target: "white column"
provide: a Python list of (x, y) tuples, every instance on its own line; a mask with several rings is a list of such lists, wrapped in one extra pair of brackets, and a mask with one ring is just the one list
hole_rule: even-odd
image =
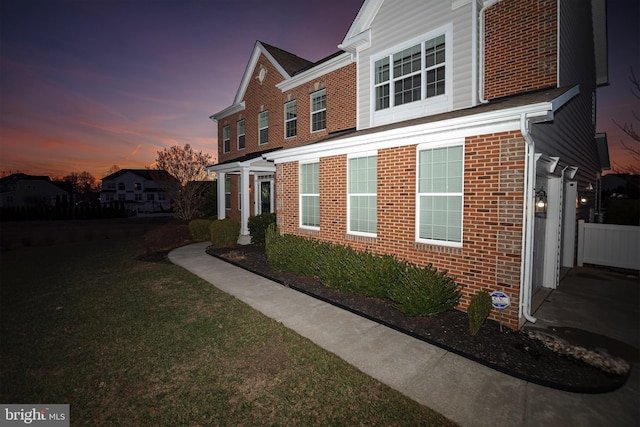
[(240, 235), (249, 235), (248, 224), (248, 220), (250, 215), (250, 211), (249, 176), (249, 168), (243, 167), (241, 170), (241, 179), (242, 183), (241, 196), (241, 226)]
[(224, 219), (226, 210), (225, 201), (225, 188), (226, 174), (223, 172), (218, 172), (217, 175), (217, 216), (219, 220)]

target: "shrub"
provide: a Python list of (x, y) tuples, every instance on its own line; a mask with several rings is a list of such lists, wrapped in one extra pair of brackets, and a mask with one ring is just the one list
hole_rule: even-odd
[(492, 300), (490, 295), (486, 291), (481, 291), (472, 296), (470, 302), (468, 309), (469, 330), (472, 335), (476, 335), (489, 315), (492, 308)]
[(248, 220), (248, 224), (249, 232), (251, 236), (251, 242), (255, 244), (261, 245), (265, 245), (265, 235), (268, 228), (270, 224), (276, 224), (276, 213), (264, 213), (259, 215), (250, 217)]
[(188, 225), (189, 230), (193, 239), (202, 241), (203, 240), (209, 240), (211, 237), (211, 232), (210, 228), (211, 226), (212, 220), (204, 219), (194, 219), (189, 222)]
[(265, 252), (269, 263), (274, 269), (287, 271), (302, 275), (319, 277), (323, 285), (343, 292), (360, 294), (371, 297), (391, 300), (398, 309), (410, 316), (438, 314), (454, 308), (458, 305), (461, 293), (458, 285), (444, 273), (439, 273), (430, 267), (421, 267), (397, 260), (394, 256), (357, 251), (349, 247), (322, 242), (291, 235), (281, 235), (274, 223), (267, 228)]
[(232, 246), (236, 244), (238, 240), (240, 232), (240, 224), (237, 222), (229, 218), (224, 218), (226, 219), (212, 221), (210, 227), (210, 233), (211, 243), (213, 247), (218, 248)]
[(456, 284), (454, 280), (446, 275), (446, 272), (439, 272), (430, 265), (422, 267), (410, 263), (406, 263), (400, 279), (396, 286), (390, 290), (389, 297), (397, 309), (410, 316), (427, 316), (436, 315), (455, 308), (458, 304), (461, 296), (460, 286)]

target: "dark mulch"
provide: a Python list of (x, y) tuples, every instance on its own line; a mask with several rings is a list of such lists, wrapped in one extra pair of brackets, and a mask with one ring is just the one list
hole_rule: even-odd
[(548, 348), (540, 341), (529, 337), (525, 333), (504, 328), (500, 332), (500, 325), (494, 321), (487, 321), (475, 336), (469, 333), (467, 314), (459, 311), (450, 311), (435, 317), (408, 317), (383, 300), (375, 299), (353, 294), (345, 294), (322, 285), (318, 279), (273, 270), (267, 262), (264, 247), (256, 245), (247, 245), (221, 249), (207, 248), (208, 253), (289, 287), (327, 301), (408, 334), (456, 353), (503, 372), (538, 384), (572, 392), (595, 393), (611, 391), (623, 385), (629, 375), (617, 375), (609, 373), (575, 358), (557, 353)]

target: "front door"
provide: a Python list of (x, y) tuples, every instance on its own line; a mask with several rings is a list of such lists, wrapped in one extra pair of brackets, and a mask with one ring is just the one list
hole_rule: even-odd
[(272, 208), (271, 181), (260, 181), (260, 213), (272, 213)]

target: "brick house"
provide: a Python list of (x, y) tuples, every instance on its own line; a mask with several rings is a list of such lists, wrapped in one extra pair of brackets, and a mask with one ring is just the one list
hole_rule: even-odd
[(208, 168), (218, 173), (219, 218), (232, 217), (241, 222), (241, 240), (246, 240), (248, 216), (275, 211), (280, 232), (348, 245), (356, 249), (392, 254), (412, 262), (447, 270), (464, 287), (460, 309), (466, 309), (472, 295), (480, 291), (502, 291), (510, 297), (511, 305), (502, 312), (503, 322), (515, 329), (532, 318), (531, 297), (541, 287), (556, 288), (563, 267), (574, 266), (576, 219), (597, 216), (600, 173), (608, 167), (606, 137), (595, 133), (596, 86), (607, 83), (605, 1), (568, 0), (445, 0), (425, 2), (366, 0), (339, 47), (341, 51), (314, 64), (267, 44), (257, 42), (232, 106), (212, 116), (219, 124), (219, 163)]

